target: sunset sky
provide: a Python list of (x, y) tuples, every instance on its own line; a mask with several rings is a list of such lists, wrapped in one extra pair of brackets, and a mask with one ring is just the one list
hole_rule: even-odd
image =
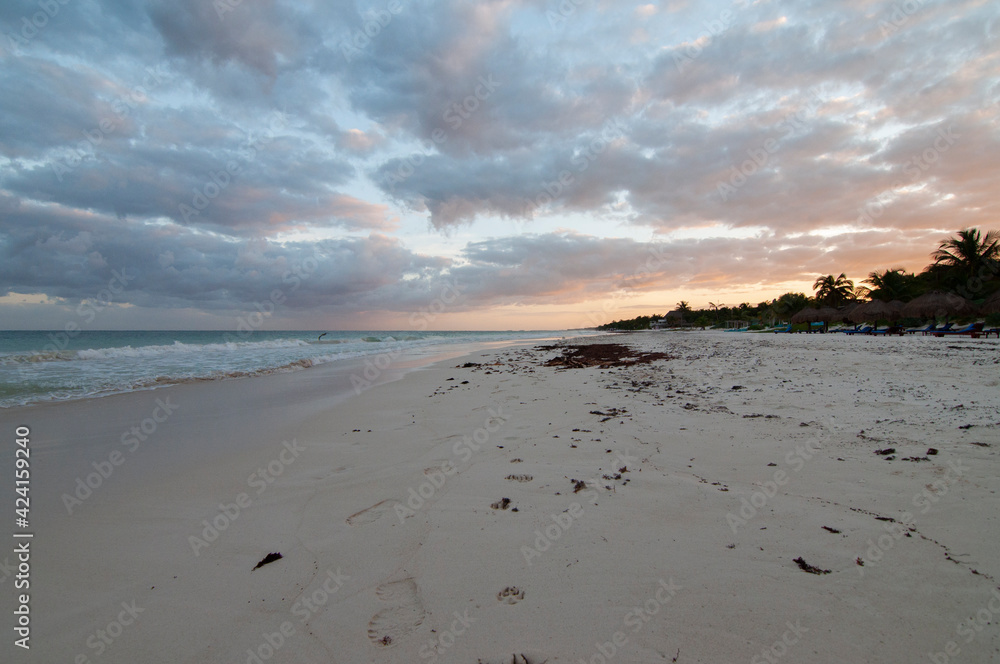
[[(937, 243), (962, 227), (998, 228), (997, 198), (1000, 176), (1000, 6), (994, 1), (848, 0), (627, 3), (598, 0), (449, 1), (39, 0), (0, 3), (0, 329), (19, 329), (232, 329), (237, 316), (261, 309), (270, 329), (409, 329), (414, 313), (447, 302), (433, 329), (573, 329), (668, 310), (681, 298), (694, 305), (756, 303), (790, 290), (809, 292), (816, 275), (843, 272), (858, 281), (875, 268), (923, 269)], [(100, 304), (99, 315), (81, 318), (79, 304)]]

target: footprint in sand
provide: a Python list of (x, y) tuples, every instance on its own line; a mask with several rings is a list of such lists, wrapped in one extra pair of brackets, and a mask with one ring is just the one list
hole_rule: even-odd
[(355, 513), (348, 517), (346, 521), (349, 525), (356, 526), (371, 523), (377, 520), (387, 513), (391, 512), (396, 501), (392, 499), (388, 499), (380, 502), (370, 507)]
[(525, 598), (525, 592), (517, 587), (513, 586), (511, 587), (507, 587), (497, 594), (497, 599), (508, 604), (515, 604)]
[(378, 586), (375, 591), (380, 600), (393, 605), (376, 613), (368, 623), (368, 636), (374, 645), (381, 647), (391, 646), (395, 642), (416, 630), (423, 622), (425, 614), (417, 585), (412, 579), (405, 579), (400, 581), (390, 582)]

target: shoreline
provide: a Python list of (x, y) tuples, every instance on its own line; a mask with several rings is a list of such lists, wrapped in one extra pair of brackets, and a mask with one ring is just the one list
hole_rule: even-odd
[[(614, 651), (621, 661), (746, 661), (783, 641), (790, 661), (919, 660), (955, 641), (966, 661), (986, 661), (1000, 646), (996, 627), (987, 624), (968, 644), (956, 633), (962, 619), (987, 606), (1000, 574), (998, 519), (996, 345), (900, 342), (796, 336), (614, 335), (566, 339), (567, 344), (618, 343), (674, 356), (645, 365), (561, 370), (540, 365), (557, 353), (534, 351), (540, 340), (440, 359), (342, 401), (327, 373), (315, 369), (246, 381), (227, 381), (58, 404), (31, 424), (37, 475), (33, 661), (227, 661), (498, 661), (522, 653), (532, 662), (592, 662)], [(61, 496), (118, 448), (125, 459), (68, 515)], [(152, 414), (165, 395), (178, 407), (131, 453), (117, 438)], [(110, 643), (88, 640), (118, 618), (124, 601), (144, 610)], [(283, 558), (250, 571), (272, 551)], [(3, 431), (18, 420), (0, 410)], [(796, 560), (823, 573), (806, 574)], [(894, 456), (873, 452), (895, 446)]]

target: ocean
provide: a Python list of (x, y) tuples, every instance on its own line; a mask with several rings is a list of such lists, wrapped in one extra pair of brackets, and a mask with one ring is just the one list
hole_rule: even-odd
[(459, 343), (479, 343), (558, 338), (589, 333), (585, 331), (551, 331), (443, 332), (385, 331), (335, 332), (309, 331), (277, 332), (255, 331), (244, 336), (224, 331), (77, 331), (72, 336), (64, 332), (40, 331), (0, 331), (0, 409), (40, 402), (94, 397), (191, 381), (232, 379), (282, 372), (299, 371), (330, 362), (418, 350), (433, 351), (435, 346), (449, 346)]

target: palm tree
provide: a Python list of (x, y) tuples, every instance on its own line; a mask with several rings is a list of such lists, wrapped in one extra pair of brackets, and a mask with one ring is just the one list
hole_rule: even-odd
[(681, 315), (682, 320), (686, 320), (688, 315), (693, 311), (687, 301), (680, 301), (677, 305), (677, 310)]
[(956, 236), (941, 242), (938, 249), (931, 255), (935, 262), (927, 268), (927, 272), (937, 272), (943, 276), (943, 280), (954, 286), (963, 285), (971, 280), (980, 279), (997, 272), (1000, 267), (1000, 230), (990, 230), (983, 236), (979, 229), (970, 228), (959, 231)]
[(709, 306), (714, 310), (716, 322), (718, 322), (719, 318), (719, 311), (720, 307), (726, 306), (722, 303), (716, 304), (718, 303), (709, 302)]
[(813, 287), (816, 292), (816, 297), (817, 302), (835, 307), (854, 298), (854, 284), (852, 280), (848, 279), (843, 272), (839, 276), (835, 277), (831, 274), (824, 277), (820, 277), (814, 282)]
[(857, 291), (859, 296), (887, 302), (894, 300), (909, 300), (915, 293), (917, 279), (914, 274), (906, 272), (904, 268), (892, 268), (881, 271), (874, 271), (868, 274), (868, 278), (861, 282), (871, 287), (860, 286)]

